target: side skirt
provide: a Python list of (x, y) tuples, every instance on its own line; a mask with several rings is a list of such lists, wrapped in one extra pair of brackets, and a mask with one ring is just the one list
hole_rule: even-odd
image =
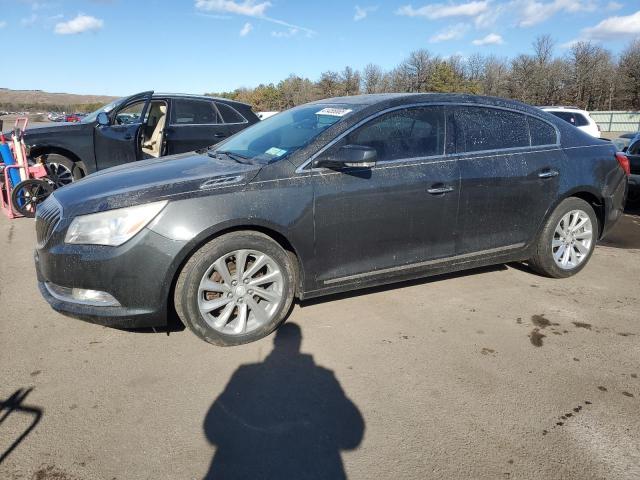
[(524, 261), (531, 257), (529, 250), (523, 243), (511, 246), (442, 259), (386, 269), (325, 281), (325, 286), (318, 289), (301, 292), (300, 299), (302, 300), (360, 289), (380, 286), (405, 281), (445, 274), (477, 268), (519, 261)]

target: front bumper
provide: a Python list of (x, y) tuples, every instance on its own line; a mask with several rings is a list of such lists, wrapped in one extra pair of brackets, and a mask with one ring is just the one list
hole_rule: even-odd
[[(35, 263), (40, 292), (53, 309), (65, 315), (105, 326), (120, 328), (135, 328), (167, 325), (168, 299), (174, 274), (177, 269), (176, 260), (185, 243), (169, 239), (145, 228), (131, 240), (118, 247), (86, 245), (71, 245), (56, 241), (56, 235), (48, 243), (53, 245), (36, 250)], [(94, 306), (53, 295), (45, 282), (63, 287), (95, 290), (110, 293), (121, 306)]]

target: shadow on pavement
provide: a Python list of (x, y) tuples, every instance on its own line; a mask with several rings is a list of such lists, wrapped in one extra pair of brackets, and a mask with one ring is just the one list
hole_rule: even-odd
[(617, 223), (599, 244), (604, 246), (625, 249), (640, 249), (640, 216), (631, 214), (625, 210), (625, 214)]
[(8, 399), (0, 401), (0, 425), (12, 414), (17, 412), (26, 414), (33, 417), (31, 424), (17, 437), (5, 451), (0, 454), (0, 465), (9, 455), (31, 432), (41, 420), (44, 411), (41, 408), (28, 406), (22, 403), (32, 390), (30, 387), (29, 389), (20, 389), (13, 393)]
[(364, 419), (356, 406), (346, 395), (332, 371), (315, 364), (313, 356), (299, 352), (302, 338), (299, 326), (293, 323), (286, 323), (277, 331), (272, 352), (260, 363), (242, 365), (233, 374), (223, 393), (216, 399), (205, 417), (203, 428), (208, 441), (217, 448), (205, 479), (346, 479), (340, 451), (357, 449), (363, 437), (365, 428)]

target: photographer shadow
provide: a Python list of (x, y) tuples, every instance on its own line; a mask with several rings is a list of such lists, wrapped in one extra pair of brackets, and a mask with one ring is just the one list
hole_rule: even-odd
[(298, 325), (288, 322), (279, 329), (274, 339), (274, 348), (263, 362), (240, 366), (234, 373), (223, 392), (215, 401), (206, 415), (203, 425), (206, 439), (217, 448), (205, 479), (346, 479), (340, 451), (357, 449), (363, 437), (365, 426), (361, 412), (346, 395), (332, 371), (317, 365), (311, 355), (300, 353), (302, 334)]

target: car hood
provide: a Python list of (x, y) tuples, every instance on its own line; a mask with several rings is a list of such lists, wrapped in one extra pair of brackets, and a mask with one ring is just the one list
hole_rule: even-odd
[(67, 132), (84, 129), (89, 125), (78, 122), (73, 123), (71, 122), (58, 122), (50, 124), (33, 126), (28, 126), (25, 132), (25, 139), (34, 136), (42, 136), (52, 134), (58, 135), (62, 132)]
[(178, 199), (190, 196), (204, 196), (231, 189), (240, 189), (254, 177), (261, 169), (261, 165), (249, 165), (237, 163), (232, 160), (213, 158), (206, 153), (189, 153), (130, 163), (101, 171), (55, 191), (54, 196), (62, 206), (66, 217), (141, 204), (166, 199)]

